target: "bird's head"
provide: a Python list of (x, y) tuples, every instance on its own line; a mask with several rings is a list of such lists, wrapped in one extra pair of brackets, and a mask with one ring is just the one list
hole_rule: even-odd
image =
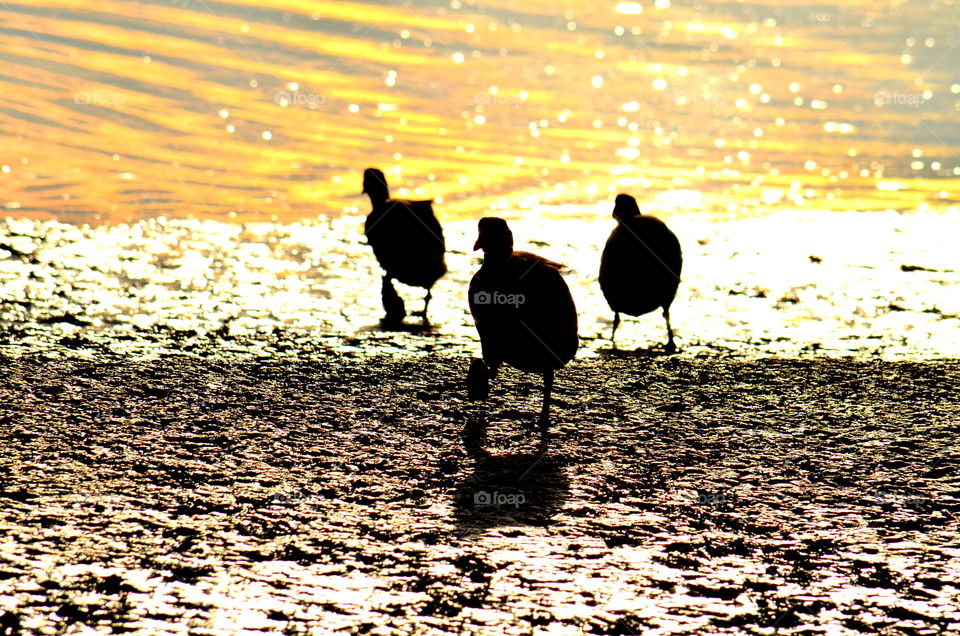
[(619, 221), (626, 221), (634, 218), (640, 214), (640, 210), (634, 197), (626, 194), (618, 194), (615, 199), (615, 204), (613, 212), (613, 217)]
[(363, 178), (363, 194), (369, 195), (372, 201), (380, 200), (385, 202), (389, 197), (389, 192), (385, 176), (383, 172), (376, 168), (368, 168), (364, 171)]
[(474, 246), (474, 250), (482, 249), (486, 255), (510, 255), (513, 250), (513, 235), (507, 224), (503, 219), (495, 217), (485, 217), (478, 222), (478, 237)]

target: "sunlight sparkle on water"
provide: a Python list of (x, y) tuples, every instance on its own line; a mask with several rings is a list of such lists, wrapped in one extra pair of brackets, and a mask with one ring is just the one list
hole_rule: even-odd
[[(707, 3), (708, 12), (666, 2), (622, 2), (588, 11), (575, 3), (531, 2), (523, 15), (504, 16), (481, 5), (460, 4), (447, 10), (364, 5), (361, 23), (348, 5), (329, 5), (321, 15), (274, 0), (265, 0), (252, 15), (244, 3), (224, 5), (216, 17), (196, 7), (168, 7), (146, 16), (131, 2), (105, 0), (95, 11), (78, 7), (67, 22), (54, 4), (34, 3), (28, 16), (14, 8), (0, 16), (8, 52), (7, 117), (17, 131), (2, 150), (4, 207), (35, 217), (82, 221), (125, 221), (160, 215), (216, 218), (297, 220), (350, 208), (354, 191), (330, 179), (372, 165), (389, 165), (398, 152), (413, 190), (432, 172), (430, 195), (445, 197), (444, 216), (477, 215), (504, 196), (509, 205), (528, 197), (528, 189), (556, 183), (597, 182), (594, 195), (569, 187), (560, 203), (595, 203), (605, 196), (614, 167), (644, 175), (649, 184), (642, 198), (673, 189), (675, 177), (686, 178), (720, 210), (750, 207), (762, 187), (784, 188), (800, 176), (818, 210), (942, 208), (957, 199), (956, 100), (960, 87), (951, 73), (958, 61), (943, 8), (913, 6), (913, 18), (923, 19), (929, 31), (918, 38), (896, 11), (863, 22), (861, 1), (833, 11), (828, 21), (809, 11), (746, 10), (736, 3)], [(729, 173), (729, 153), (712, 144), (718, 137), (750, 161)], [(69, 97), (58, 100), (33, 80), (37, 68), (47, 68), (42, 83)], [(875, 186), (878, 180), (907, 180), (908, 185), (892, 192)], [(165, 36), (147, 45), (139, 34), (161, 28)], [(923, 166), (908, 157), (911, 147), (925, 150)], [(16, 104), (31, 103), (44, 117), (28, 116)], [(44, 156), (26, 171), (14, 174), (12, 166)], [(127, 174), (142, 175), (137, 191), (124, 182)], [(837, 182), (830, 177), (842, 172), (865, 177)], [(124, 171), (110, 168), (113, 155), (123, 156)], [(38, 47), (21, 22), (50, 46)], [(806, 161), (830, 173), (807, 174)]]
[[(133, 224), (107, 239), (95, 232), (75, 240), (116, 260), (108, 277), (89, 271), (90, 284), (108, 289), (91, 310), (97, 325), (123, 325), (127, 311), (137, 325), (186, 324), (205, 311), (198, 329), (254, 330), (279, 325), (322, 325), (333, 331), (376, 318), (375, 263), (359, 240), (360, 170), (374, 164), (385, 169), (396, 194), (433, 199), (442, 222), (451, 228), (451, 276), (440, 283), (451, 297), (449, 324), (470, 326), (456, 295), (475, 265), (468, 248), (474, 218), (494, 211), (518, 222), (517, 236), (536, 241), (572, 267), (582, 293), (587, 335), (603, 333), (610, 317), (589, 286), (616, 192), (634, 193), (643, 210), (669, 219), (683, 239), (692, 264), (684, 291), (704, 324), (686, 332), (711, 343), (749, 338), (747, 326), (709, 307), (720, 295), (729, 314), (774, 312), (751, 327), (777, 343), (777, 316), (798, 344), (866, 351), (870, 342), (842, 341), (854, 326), (893, 335), (910, 325), (903, 346), (885, 343), (883, 351), (933, 351), (915, 335), (941, 333), (956, 312), (942, 285), (958, 267), (942, 262), (939, 241), (959, 207), (960, 164), (954, 151), (960, 90), (953, 73), (959, 61), (947, 11), (937, 5), (910, 8), (928, 27), (919, 35), (898, 9), (865, 18), (861, 1), (822, 15), (711, 1), (698, 10), (684, 4), (624, 2), (587, 9), (575, 3), (530, 2), (522, 15), (458, 1), (438, 8), (377, 5), (328, 4), (322, 13), (274, 0), (225, 4), (215, 17), (197, 7), (168, 6), (146, 15), (132, 2), (104, 0), (96, 11), (78, 6), (66, 21), (56, 3), (35, 2), (27, 14), (13, 8), (0, 16), (9, 58), (1, 86), (10, 135), (0, 153), (0, 206), (20, 218)], [(858, 226), (879, 246), (887, 232), (903, 236), (876, 255), (854, 252), (851, 242), (830, 243), (853, 210), (876, 215)], [(785, 233), (807, 236), (789, 268), (778, 249), (751, 249)], [(265, 233), (246, 227), (237, 234), (166, 219), (267, 223)], [(804, 286), (819, 279), (811, 255), (843, 282), (812, 295)], [(81, 267), (67, 231), (51, 255)], [(733, 240), (703, 220), (742, 221)], [(774, 261), (794, 283), (786, 287), (764, 276)], [(30, 292), (43, 299), (53, 288), (51, 281), (31, 280)], [(713, 263), (719, 253), (742, 269), (739, 273)], [(165, 36), (145, 44), (141, 33), (160, 30)], [(115, 291), (134, 285), (136, 299)], [(323, 225), (340, 214), (348, 225)], [(116, 245), (138, 257), (125, 262)], [(218, 256), (217, 240), (231, 246)]]

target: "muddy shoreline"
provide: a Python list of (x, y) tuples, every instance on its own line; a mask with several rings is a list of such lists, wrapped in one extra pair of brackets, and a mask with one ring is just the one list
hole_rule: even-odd
[(242, 627), (269, 633), (656, 633), (820, 633), (830, 624), (848, 632), (944, 633), (960, 629), (960, 363), (692, 356), (648, 357), (612, 353), (574, 362), (557, 377), (551, 435), (543, 440), (534, 429), (540, 385), (536, 376), (507, 371), (486, 404), (467, 403), (463, 381), (468, 358), (458, 353), (352, 354), (317, 343), (306, 349), (278, 340), (270, 354), (197, 356), (181, 351), (148, 358), (62, 349), (0, 358), (7, 377), (0, 389), (0, 538), (0, 623), (11, 633), (71, 633), (86, 625), (107, 633), (230, 633)]

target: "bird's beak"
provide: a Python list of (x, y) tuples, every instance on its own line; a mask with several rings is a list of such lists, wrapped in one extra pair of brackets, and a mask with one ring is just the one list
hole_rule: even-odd
[(480, 237), (479, 236), (475, 242), (473, 249), (475, 251), (481, 249), (481, 244), (482, 238)]

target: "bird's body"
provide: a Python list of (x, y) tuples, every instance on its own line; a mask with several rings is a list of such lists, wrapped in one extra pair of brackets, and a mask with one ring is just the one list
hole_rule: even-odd
[(566, 283), (560, 273), (561, 265), (531, 253), (512, 250), (512, 235), (502, 219), (487, 218), (480, 221), (480, 236), (475, 247), (485, 251), (484, 263), (471, 281), (469, 289), (469, 304), (481, 341), (483, 361), (471, 369), (470, 392), (479, 398), (485, 396), (487, 377), (483, 377), (483, 368), (492, 377), (503, 362), (523, 371), (543, 374), (545, 379), (544, 401), (541, 422), (546, 423), (554, 371), (562, 367), (574, 357), (579, 345), (576, 308)]
[(365, 234), (384, 272), (382, 293), (387, 322), (399, 322), (406, 314), (402, 300), (393, 288), (391, 280), (395, 279), (406, 285), (425, 288), (427, 292), (423, 313), (424, 322), (431, 294), (431, 288), (447, 271), (444, 258), (445, 252), (445, 243), (442, 229), (432, 210), (432, 200), (414, 201), (391, 199), (383, 173), (373, 167), (364, 172), (364, 192), (370, 196), (372, 210), (365, 221)]
[(365, 234), (381, 267), (393, 278), (406, 285), (430, 289), (438, 279), (447, 272), (444, 260), (445, 247), (442, 229), (433, 212), (430, 200), (412, 201), (389, 199), (382, 205), (376, 205), (365, 221)]
[(662, 307), (668, 330), (667, 350), (675, 350), (669, 312), (677, 291), (682, 265), (682, 254), (678, 239), (664, 223), (655, 217), (641, 214), (635, 200), (627, 195), (618, 195), (613, 216), (619, 221), (608, 239), (602, 254), (599, 278), (601, 289), (610, 307), (615, 313), (612, 341), (620, 321), (619, 313), (638, 317)]
[(469, 291), (471, 312), (480, 335), (484, 360), (489, 366), (506, 363), (522, 371), (538, 373), (561, 368), (574, 356), (578, 347), (576, 311), (568, 288), (560, 273), (561, 265), (528, 252), (514, 251), (505, 261), (484, 264), (471, 281)]

